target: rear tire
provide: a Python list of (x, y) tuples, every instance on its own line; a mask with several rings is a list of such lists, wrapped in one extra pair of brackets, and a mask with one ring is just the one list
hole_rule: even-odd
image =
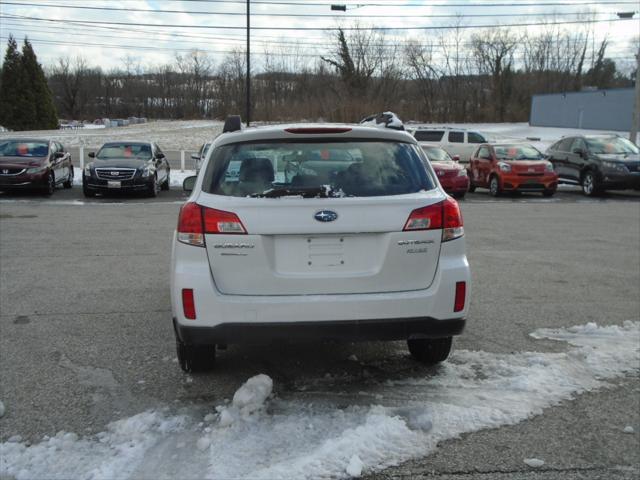
[(63, 188), (68, 189), (72, 188), (73, 184), (74, 174), (73, 166), (71, 166), (69, 170), (69, 174), (67, 179), (63, 184)]
[(544, 190), (542, 194), (543, 194), (544, 197), (552, 197), (555, 193), (557, 191), (553, 190)]
[(157, 176), (154, 176), (153, 182), (152, 183), (149, 187), (147, 195), (151, 198), (156, 197), (158, 196), (158, 192), (159, 190), (157, 182)]
[(212, 370), (215, 365), (215, 346), (202, 346), (188, 345), (176, 338), (176, 345), (178, 362), (182, 370), (187, 373), (196, 372), (203, 372)]
[(428, 339), (420, 338), (407, 340), (408, 348), (412, 357), (418, 361), (427, 365), (434, 365), (447, 359), (451, 350), (452, 344), (452, 337), (443, 337), (445, 338)]
[(465, 198), (466, 192), (461, 192), (463, 193), (457, 193), (453, 195), (454, 198), (458, 200), (463, 200)]
[(476, 186), (472, 183), (471, 182), (468, 190), (469, 193), (471, 193), (475, 192), (476, 188)]

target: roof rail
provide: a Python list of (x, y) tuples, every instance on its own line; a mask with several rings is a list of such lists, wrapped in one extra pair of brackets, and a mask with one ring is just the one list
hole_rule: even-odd
[(226, 119), (223, 128), (223, 133), (233, 132), (236, 131), (240, 131), (242, 128), (241, 118), (240, 115), (229, 115)]

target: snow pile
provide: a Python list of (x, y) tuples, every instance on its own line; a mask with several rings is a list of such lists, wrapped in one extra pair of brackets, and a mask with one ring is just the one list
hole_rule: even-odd
[(229, 426), (239, 419), (246, 419), (252, 414), (262, 409), (268, 397), (272, 394), (273, 382), (269, 376), (263, 374), (259, 374), (246, 381), (235, 393), (230, 407), (217, 407), (219, 414), (219, 425), (223, 427)]
[(5, 412), (5, 407), (3, 402), (1, 400), (0, 402), (0, 418), (2, 418), (4, 416)]
[[(593, 324), (565, 329), (541, 329), (532, 334), (534, 338), (569, 342), (567, 352), (500, 354), (459, 350), (439, 368), (437, 375), (394, 381), (367, 387), (366, 393), (379, 404), (344, 406), (344, 396), (330, 394), (340, 387), (331, 382), (325, 394), (309, 399), (309, 392), (285, 399), (271, 398), (273, 383), (269, 377), (261, 375), (249, 379), (236, 393), (230, 405), (219, 409), (218, 422), (201, 422), (202, 413), (185, 418), (158, 412), (148, 412), (111, 424), (105, 432), (86, 439), (63, 433), (30, 447), (20, 443), (0, 444), (0, 475), (12, 475), (18, 478), (203, 478), (307, 478), (328, 477), (343, 478), (371, 473), (432, 452), (440, 441), (457, 437), (467, 432), (513, 424), (542, 413), (544, 409), (586, 391), (606, 387), (608, 380), (640, 370), (640, 322), (627, 322), (622, 326), (599, 327)], [(533, 468), (541, 467), (541, 460), (530, 458), (524, 460)], [(317, 383), (340, 381), (335, 379), (317, 379)]]
[(543, 460), (535, 458), (526, 458), (528, 459), (524, 459), (524, 463), (530, 467), (533, 468), (538, 468), (544, 465), (545, 462)]

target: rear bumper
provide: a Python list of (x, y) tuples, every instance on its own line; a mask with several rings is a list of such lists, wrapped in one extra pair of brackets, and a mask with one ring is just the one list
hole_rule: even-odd
[(283, 341), (303, 342), (308, 341), (339, 341), (402, 340), (410, 338), (442, 338), (461, 334), (465, 326), (465, 319), (460, 318), (445, 320), (438, 320), (427, 317), (421, 318), (376, 319), (366, 320), (316, 322), (232, 323), (222, 324), (215, 327), (193, 327), (177, 323), (175, 317), (173, 321), (177, 337), (183, 342), (190, 345), (207, 345), (240, 343), (256, 344)]
[(460, 176), (462, 177), (443, 178), (439, 179), (442, 186), (447, 193), (460, 193), (467, 192), (469, 188), (470, 181), (468, 176)]

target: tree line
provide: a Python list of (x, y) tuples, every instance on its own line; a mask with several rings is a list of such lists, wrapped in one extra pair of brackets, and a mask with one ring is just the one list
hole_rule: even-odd
[(37, 59), (36, 55), (30, 42), (25, 38), (21, 52), (18, 48), (17, 41), (10, 35), (0, 76), (0, 125), (13, 130), (27, 130), (52, 129), (57, 128), (58, 120), (55, 105), (43, 70)]
[[(607, 88), (632, 86), (631, 76), (618, 72), (617, 63), (607, 56), (608, 40), (595, 41), (593, 32), (587, 29), (566, 30), (550, 25), (537, 34), (520, 33), (504, 28), (468, 35), (463, 28), (454, 28), (438, 35), (401, 43), (374, 29), (338, 30), (327, 44), (327, 53), (310, 60), (301, 45), (281, 52), (276, 48), (265, 49), (260, 70), (251, 76), (252, 119), (260, 121), (316, 120), (353, 122), (374, 111), (393, 110), (404, 119), (437, 122), (508, 122), (528, 120), (532, 94), (573, 91), (588, 87)], [(239, 49), (231, 52), (217, 63), (205, 53), (195, 50), (185, 55), (177, 55), (173, 62), (158, 66), (143, 66), (131, 57), (124, 58), (122, 67), (107, 70), (91, 65), (83, 58), (61, 58), (47, 69), (47, 80), (58, 112), (65, 118), (83, 120), (102, 118), (142, 117), (172, 119), (225, 118), (228, 114), (245, 113), (245, 52)]]

